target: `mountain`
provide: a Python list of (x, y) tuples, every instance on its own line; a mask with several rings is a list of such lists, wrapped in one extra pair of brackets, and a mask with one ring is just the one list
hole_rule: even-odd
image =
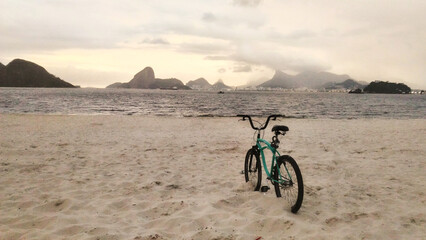
[(298, 86), (295, 76), (290, 75), (280, 71), (276, 70), (276, 71), (273, 77), (269, 80), (259, 85), (258, 87), (269, 88), (297, 88)]
[(326, 72), (313, 72), (309, 71), (300, 73), (296, 75), (290, 75), (280, 71), (276, 70), (275, 74), (274, 74), (273, 78), (259, 85), (259, 87), (268, 88), (284, 88), (288, 89), (295, 88), (309, 88), (314, 89), (319, 88), (328, 82), (342, 82), (350, 78), (348, 75), (337, 75), (332, 73)]
[(189, 87), (185, 86), (181, 81), (175, 78), (165, 79), (159, 79), (155, 78), (154, 70), (150, 67), (146, 67), (135, 75), (134, 78), (127, 83), (119, 83), (119, 82), (111, 84), (106, 88), (125, 88), (148, 89), (189, 89)]
[(190, 88), (186, 86), (179, 80), (175, 78), (171, 78), (169, 79), (155, 79), (155, 80), (150, 86), (150, 88), (156, 89), (160, 88), (161, 89), (186, 89), (186, 90), (190, 89)]
[(111, 84), (106, 87), (107, 88), (125, 88), (121, 85), (123, 85), (123, 83), (117, 82), (112, 84)]
[(352, 89), (350, 90), (359, 89), (363, 89), (366, 85), (360, 83), (356, 81), (351, 79), (348, 79), (344, 81), (339, 83), (331, 82), (327, 83), (322, 86), (322, 88), (329, 90), (334, 89)]
[(0, 79), (2, 79), (6, 77), (4, 75), (7, 73), (5, 72), (6, 66), (1, 63), (0, 64)]
[(314, 89), (319, 88), (323, 85), (328, 82), (342, 82), (351, 78), (347, 75), (339, 75), (327, 72), (302, 72), (296, 76), (297, 80), (302, 83), (303, 87), (311, 88)]
[(206, 79), (202, 78), (198, 78), (198, 79), (190, 81), (185, 85), (189, 87), (192, 89), (202, 90), (206, 90), (211, 89), (212, 86)]
[(52, 88), (74, 88), (75, 86), (49, 73), (42, 67), (34, 63), (25, 60), (19, 59), (15, 59), (6, 66), (1, 63), (0, 70), (0, 87), (45, 87)]
[(368, 86), (364, 88), (364, 92), (367, 93), (380, 93), (399, 94), (407, 94), (411, 92), (411, 88), (406, 85), (402, 83), (394, 83), (379, 81), (374, 81), (376, 82), (371, 82)]
[(145, 67), (142, 71), (138, 72), (130, 82), (128, 82), (128, 87), (131, 88), (152, 88), (150, 87), (155, 81), (155, 75), (153, 69), (150, 67)]
[(211, 90), (218, 91), (232, 89), (232, 87), (225, 85), (222, 80), (219, 79), (215, 84), (211, 85), (206, 79), (202, 78), (198, 78), (198, 79), (190, 81), (185, 85), (191, 88), (191, 89), (200, 90)]
[(216, 83), (212, 85), (213, 90), (223, 90), (232, 89), (232, 87), (230, 87), (224, 84), (222, 80), (219, 79)]

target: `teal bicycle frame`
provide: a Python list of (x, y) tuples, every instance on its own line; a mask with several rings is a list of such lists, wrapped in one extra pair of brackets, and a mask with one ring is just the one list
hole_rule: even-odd
[[(272, 153), (272, 160), (270, 168), (272, 172), (272, 170), (275, 165), (276, 159), (276, 155), (280, 156), (279, 152), (273, 147), (271, 145), (269, 142), (263, 139), (259, 138), (256, 142), (256, 145), (260, 153), (262, 161), (263, 166), (266, 173), (268, 177), (272, 179), (271, 176), (271, 172), (268, 171), (268, 168), (266, 162), (264, 151), (265, 149), (269, 149)], [(262, 146), (261, 143), (265, 144), (265, 146)]]
[[(258, 138), (256, 142), (256, 146), (260, 153), (261, 158), (262, 160), (262, 164), (264, 168), (265, 172), (270, 180), (273, 182), (283, 183), (288, 182), (288, 180), (284, 180), (281, 173), (279, 169), (277, 169), (278, 173), (279, 179), (276, 179), (272, 178), (272, 174), (271, 173), (268, 169), (264, 152), (265, 149), (269, 149), (271, 151), (272, 155), (272, 159), (270, 168), (271, 170), (275, 167), (277, 159), (277, 154), (279, 158), (280, 154), (275, 147), (272, 147), (271, 143), (261, 138)], [(292, 180), (290, 175), (286, 166), (284, 165), (285, 168), (290, 181)], [(260, 145), (263, 143), (265, 146)]]

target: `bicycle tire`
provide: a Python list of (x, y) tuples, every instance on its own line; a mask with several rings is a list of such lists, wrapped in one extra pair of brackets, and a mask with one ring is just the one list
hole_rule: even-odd
[(248, 182), (250, 181), (253, 187), (254, 187), (254, 191), (259, 191), (261, 184), (262, 175), (261, 168), (261, 163), (259, 158), (259, 154), (257, 153), (252, 149), (250, 149), (249, 151), (248, 149), (245, 159), (244, 169), (245, 177), (245, 181)]
[[(304, 191), (303, 180), (301, 172), (296, 162), (292, 157), (287, 155), (283, 155), (278, 158), (275, 166), (273, 170), (273, 180), (282, 179), (289, 179), (284, 183), (279, 183), (274, 180), (274, 186), (277, 197), (281, 197), (286, 198), (290, 205), (292, 213), (296, 213), (301, 208), (303, 200)], [(281, 178), (280, 178), (279, 174), (281, 174)], [(280, 171), (277, 170), (280, 169)]]

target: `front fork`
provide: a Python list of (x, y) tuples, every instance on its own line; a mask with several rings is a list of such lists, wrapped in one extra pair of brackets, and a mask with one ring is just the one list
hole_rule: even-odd
[(252, 150), (251, 148), (252, 154), (251, 153), (250, 158), (248, 164), (249, 169), (248, 169), (250, 172), (255, 172), (257, 171), (257, 163), (254, 163), (254, 167), (253, 171), (252, 170), (253, 159), (253, 155), (257, 155), (256, 156), (254, 160), (259, 159), (260, 155), (259, 157), (260, 153), (259, 155), (259, 150), (255, 144), (253, 147), (252, 145)]

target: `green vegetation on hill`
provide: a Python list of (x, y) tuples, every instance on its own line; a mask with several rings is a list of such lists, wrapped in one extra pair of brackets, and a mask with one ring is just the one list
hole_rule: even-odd
[(364, 92), (369, 93), (380, 93), (399, 94), (407, 94), (411, 92), (411, 88), (406, 85), (402, 83), (394, 83), (379, 81), (374, 81), (376, 82), (371, 82), (368, 86), (364, 88)]

